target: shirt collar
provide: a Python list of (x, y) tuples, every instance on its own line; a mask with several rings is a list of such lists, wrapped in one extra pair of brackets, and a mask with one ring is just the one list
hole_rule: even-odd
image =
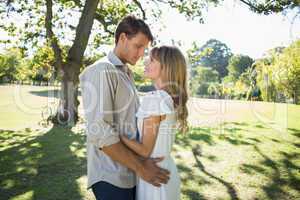
[(110, 62), (114, 65), (124, 65), (124, 64), (117, 56), (113, 51), (110, 51), (108, 54), (108, 58)]

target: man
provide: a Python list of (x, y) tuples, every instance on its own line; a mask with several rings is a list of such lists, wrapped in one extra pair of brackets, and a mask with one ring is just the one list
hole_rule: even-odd
[(153, 40), (153, 37), (147, 24), (143, 21), (132, 16), (127, 16), (119, 23), (115, 33), (115, 48), (105, 58), (101, 59), (92, 65), (86, 68), (80, 75), (80, 83), (82, 91), (82, 95), (84, 112), (87, 124), (87, 150), (88, 172), (88, 188), (92, 188), (93, 192), (97, 199), (106, 200), (133, 200), (135, 196), (136, 175), (148, 182), (156, 186), (166, 183), (169, 178), (169, 172), (159, 167), (155, 164), (164, 158), (146, 159), (142, 159), (122, 144), (119, 138), (120, 135), (127, 135), (130, 139), (138, 137), (135, 114), (139, 106), (139, 102), (131, 71), (126, 64), (135, 65), (138, 60), (144, 55), (144, 51)]

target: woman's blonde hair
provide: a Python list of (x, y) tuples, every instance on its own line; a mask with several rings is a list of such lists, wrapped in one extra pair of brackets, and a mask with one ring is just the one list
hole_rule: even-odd
[(187, 104), (188, 97), (187, 90), (187, 64), (184, 56), (178, 48), (171, 46), (163, 46), (159, 47), (155, 47), (150, 51), (150, 56), (160, 62), (161, 68), (161, 79), (163, 83), (163, 87), (162, 89), (166, 91), (172, 98), (174, 102), (177, 115), (177, 119), (179, 123), (179, 128), (181, 132), (186, 133), (188, 130), (188, 126), (187, 119), (188, 115)]

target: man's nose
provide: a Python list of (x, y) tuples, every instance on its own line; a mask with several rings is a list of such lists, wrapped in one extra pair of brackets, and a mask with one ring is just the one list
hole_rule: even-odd
[(145, 51), (145, 50), (146, 49), (142, 48), (139, 53), (139, 56), (140, 58), (144, 57)]

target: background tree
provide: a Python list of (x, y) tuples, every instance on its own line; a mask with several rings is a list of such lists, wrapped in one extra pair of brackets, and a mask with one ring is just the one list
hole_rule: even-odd
[[(158, 22), (161, 12), (160, 5), (165, 4), (175, 9), (187, 17), (187, 19), (203, 22), (201, 10), (209, 4), (218, 5), (222, 0), (196, 1), (198, 0), (184, 1), (172, 0), (166, 1), (162, 0), (146, 1), (142, 3), (137, 0), (130, 1), (122, 0), (111, 1), (105, 0), (88, 0), (84, 1), (76, 0), (8, 0), (0, 2), (0, 28), (8, 32), (14, 39), (6, 42), (11, 43), (11, 45), (21, 47), (25, 52), (29, 49), (32, 51), (36, 50), (37, 46), (43, 46), (46, 42), (52, 49), (54, 57), (54, 64), (55, 71), (61, 71), (62, 80), (61, 87), (61, 106), (55, 118), (62, 123), (74, 124), (77, 120), (78, 110), (78, 102), (77, 98), (78, 90), (78, 76), (83, 65), (84, 55), (89, 44), (94, 47), (107, 43), (112, 44), (112, 35), (117, 23), (121, 18), (130, 13), (146, 18), (150, 17), (154, 23)], [(287, 1), (277, 6), (262, 7), (270, 12), (265, 12), (265, 14), (284, 10), (288, 7), (295, 7), (297, 4), (292, 1)], [(257, 2), (261, 3), (261, 1), (241, 1), (257, 12), (261, 12), (261, 6)], [(63, 58), (62, 44), (70, 46), (67, 52), (66, 60)], [(222, 68), (215, 68), (220, 73), (222, 77), (226, 75), (226, 71)], [(265, 1), (264, 3), (268, 5), (270, 1)]]
[(234, 55), (230, 58), (229, 63), (227, 68), (228, 70), (228, 77), (225, 77), (229, 79), (229, 80), (234, 82), (238, 80), (241, 74), (245, 72), (253, 64), (254, 60), (248, 56), (243, 55), (239, 54), (240, 55)]
[(53, 68), (55, 60), (54, 57), (53, 52), (50, 47), (45, 46), (38, 48), (38, 49), (32, 59), (30, 60), (29, 65), (30, 75), (30, 79), (36, 81), (40, 84), (42, 83), (40, 82), (48, 82), (52, 76), (56, 77), (57, 71)]
[(273, 66), (274, 70), (274, 83), (278, 91), (280, 91), (288, 97), (293, 99), (295, 104), (299, 104), (300, 90), (300, 40), (297, 40), (288, 47), (284, 49), (282, 53), (276, 56), (275, 59)]
[(260, 13), (267, 15), (273, 13), (279, 13), (283, 11), (285, 11), (296, 8), (299, 9), (299, 4), (300, 4), (299, 0), (275, 0), (277, 1), (267, 0), (258, 1), (256, 0), (240, 0), (240, 2), (241, 2), (248, 6), (251, 10), (255, 12)]
[(241, 74), (240, 75), (236, 81), (234, 82), (233, 93), (234, 98), (239, 99), (247, 99), (249, 94), (248, 94), (250, 89), (252, 85), (251, 84), (251, 71), (249, 67), (246, 71)]
[[(134, 14), (146, 19), (146, 9), (148, 15), (152, 16), (153, 22), (157, 22), (161, 13), (159, 8), (162, 3), (176, 9), (183, 14), (189, 19), (203, 21), (201, 15), (201, 8), (205, 7), (209, 3), (216, 4), (218, 1), (213, 0), (209, 1), (161, 1), (146, 1), (144, 6), (138, 0), (130, 1), (122, 0), (112, 1), (102, 0), (99, 4), (99, 0), (87, 0), (83, 2), (79, 0), (48, 0), (44, 1), (40, 0), (32, 1), (34, 0), (15, 0), (13, 1), (1, 2), (1, 19), (6, 22), (1, 24), (2, 28), (10, 33), (11, 36), (19, 35), (19, 42), (15, 42), (15, 45), (19, 45), (26, 49), (34, 47), (41, 41), (47, 42), (53, 51), (55, 60), (54, 65), (56, 71), (61, 70), (62, 72), (61, 92), (62, 92), (60, 106), (56, 116), (53, 118), (55, 123), (67, 123), (71, 125), (77, 121), (78, 115), (78, 102), (77, 98), (78, 90), (78, 77), (80, 69), (83, 64), (84, 53), (87, 47), (92, 30), (98, 33), (93, 35), (92, 42), (94, 45), (107, 43), (112, 44), (113, 40), (112, 38), (115, 27), (122, 17), (128, 14)], [(61, 44), (69, 42), (70, 47), (65, 60), (63, 58)], [(25, 22), (22, 26), (18, 27), (12, 18), (18, 16)]]
[(11, 82), (17, 80), (16, 73), (17, 75), (17, 70), (20, 65), (21, 61), (23, 57), (23, 54), (21, 50), (17, 48), (9, 48), (11, 49), (7, 49), (3, 54), (0, 54), (0, 82)]
[(261, 96), (264, 101), (275, 101), (276, 99), (276, 94), (277, 94), (275, 85), (274, 80), (274, 69), (271, 61), (275, 59), (272, 57), (265, 57), (267, 58), (260, 59), (255, 62), (254, 66), (257, 76), (256, 75), (256, 80), (257, 84), (260, 89), (261, 93)]
[(232, 55), (230, 48), (228, 48), (226, 44), (219, 41), (215, 39), (209, 39), (204, 45), (199, 48), (197, 46), (194, 42), (193, 47), (188, 53), (193, 67), (194, 66), (200, 65), (205, 67), (209, 67), (215, 70), (219, 73), (220, 78), (222, 78), (227, 75), (227, 69), (228, 62), (230, 58)]
[(216, 82), (211, 82), (208, 87), (207, 91), (210, 96), (217, 99), (222, 98), (224, 98), (224, 95), (225, 93), (223, 84)]
[(194, 77), (190, 83), (190, 87), (192, 91), (192, 94), (197, 95), (206, 95), (210, 94), (208, 92), (209, 85), (213, 83), (218, 83), (219, 81), (219, 77), (218, 72), (210, 68), (204, 67), (198, 67), (196, 71), (196, 73)]

